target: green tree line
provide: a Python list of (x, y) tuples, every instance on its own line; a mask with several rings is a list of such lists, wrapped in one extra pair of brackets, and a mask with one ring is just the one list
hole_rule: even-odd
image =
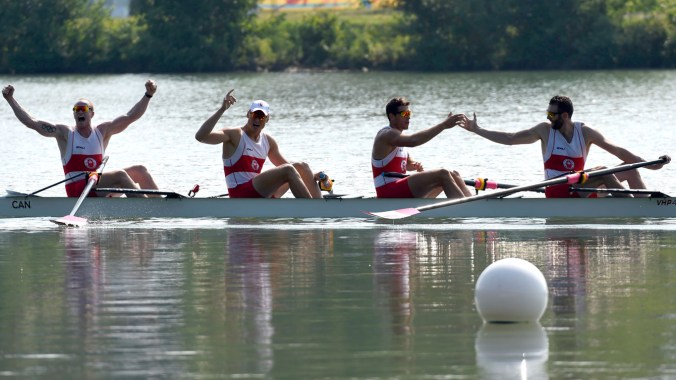
[(394, 9), (384, 12), (324, 12), (301, 14), (257, 13), (255, 0), (132, 0), (130, 18), (114, 19), (101, 1), (75, 0), (0, 0), (0, 73), (64, 73), (79, 72), (98, 73), (137, 72), (219, 72), (237, 70), (284, 70), (290, 68), (326, 69), (431, 70), (440, 71), (479, 70), (541, 70), (647, 68), (676, 68), (676, 1), (665, 0), (399, 0)]

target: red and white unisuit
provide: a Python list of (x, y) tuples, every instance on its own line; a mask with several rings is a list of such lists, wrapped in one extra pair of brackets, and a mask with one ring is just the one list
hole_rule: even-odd
[[(546, 150), (543, 157), (545, 172), (545, 179), (549, 179), (573, 172), (584, 170), (587, 153), (586, 145), (583, 137), (581, 123), (575, 122), (573, 125), (573, 134), (570, 144), (558, 130), (553, 130), (550, 132)], [(562, 184), (560, 185), (550, 186), (545, 189), (545, 194), (547, 198), (560, 198), (579, 197), (579, 194), (569, 191), (569, 184)]]
[[(378, 198), (406, 198), (413, 197), (408, 186), (408, 178), (386, 177), (383, 173), (392, 172), (402, 174), (406, 173), (408, 155), (407, 150), (403, 147), (396, 147), (393, 151), (388, 154), (385, 158), (377, 160), (372, 157), (372, 169), (375, 188)], [(386, 126), (379, 133), (392, 127)]]
[[(102, 134), (94, 127), (89, 136), (85, 138), (76, 130), (71, 130), (69, 134), (65, 153), (62, 159), (63, 169), (67, 180), (65, 184), (67, 196), (72, 197), (79, 197), (86, 186), (87, 180), (87, 175), (79, 175), (85, 172), (91, 172), (96, 170), (102, 162), (104, 153), (103, 138)], [(89, 196), (95, 196), (92, 191)]]
[(261, 133), (258, 142), (251, 139), (246, 133), (242, 133), (239, 143), (235, 152), (230, 158), (223, 158), (225, 178), (230, 198), (260, 198), (261, 196), (253, 187), (251, 182), (255, 176), (260, 173), (267, 158), (270, 147), (266, 134)]

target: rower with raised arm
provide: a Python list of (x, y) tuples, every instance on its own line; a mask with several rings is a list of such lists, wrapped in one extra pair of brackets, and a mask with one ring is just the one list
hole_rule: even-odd
[[(279, 198), (290, 189), (295, 198), (323, 198), (318, 183), (321, 171), (314, 174), (306, 162), (289, 162), (281, 153), (275, 139), (263, 131), (270, 119), (270, 109), (268, 103), (262, 100), (256, 100), (252, 102), (246, 114), (247, 120), (243, 127), (214, 129), (220, 118), (236, 101), (232, 89), (224, 97), (221, 107), (205, 121), (196, 133), (195, 138), (202, 143), (215, 145), (222, 144), (222, 156), (227, 187), (230, 198)], [(275, 167), (262, 172), (263, 165), (268, 157)]]
[[(2, 91), (4, 97), (21, 123), (43, 136), (56, 139), (61, 155), (62, 163), (66, 179), (66, 192), (68, 197), (79, 197), (87, 184), (87, 177), (84, 173), (94, 171), (102, 162), (105, 151), (112, 136), (123, 131), (144, 114), (152, 97), (158, 88), (153, 80), (148, 80), (145, 85), (145, 93), (129, 112), (110, 121), (92, 127), (92, 120), (94, 116), (94, 105), (90, 100), (82, 98), (77, 100), (73, 107), (74, 127), (40, 120), (35, 118), (22, 108), (13, 96), (15, 91), (12, 85), (5, 86)], [(100, 177), (97, 187), (113, 187), (127, 189), (157, 189), (155, 182), (145, 167), (141, 165), (137, 165), (119, 170), (108, 170)], [(126, 194), (131, 197), (145, 197), (145, 194)], [(93, 190), (89, 196), (96, 196)]]
[[(429, 170), (425, 170), (421, 162), (413, 160), (405, 148), (419, 146), (429, 141), (443, 131), (469, 121), (462, 113), (457, 115), (449, 114), (444, 121), (430, 128), (410, 134), (403, 133), (408, 129), (411, 113), (409, 108), (410, 102), (403, 98), (398, 97), (390, 100), (386, 106), (386, 115), (390, 124), (379, 130), (374, 140), (371, 160), (374, 183), (378, 198), (435, 198), (443, 191), (448, 198), (459, 198), (471, 196), (471, 192), (458, 172), (441, 168)], [(411, 175), (405, 176), (407, 171), (417, 171)]]
[[(480, 127), (477, 122), (476, 114), (471, 122), (461, 125), (465, 129), (494, 142), (507, 145), (528, 144), (540, 141), (544, 164), (545, 178), (548, 179), (584, 170), (588, 152), (592, 144), (601, 148), (620, 159), (624, 165), (646, 161), (644, 159), (626, 149), (616, 145), (607, 140), (599, 131), (582, 122), (573, 122), (572, 117), (574, 109), (571, 99), (565, 96), (557, 95), (550, 100), (546, 113), (548, 121), (542, 122), (531, 128), (515, 132), (505, 132), (490, 130)], [(633, 169), (590, 179), (585, 185), (586, 189), (604, 187), (608, 189), (624, 189), (622, 182), (626, 181), (629, 188), (634, 189), (642, 189), (646, 188), (637, 169)], [(597, 193), (584, 193), (571, 190), (569, 184), (550, 186), (545, 189), (545, 195), (549, 198), (560, 198), (597, 196)], [(663, 165), (670, 162), (670, 157), (665, 154), (663, 162), (645, 167), (654, 170), (662, 169)], [(633, 196), (626, 193), (618, 192), (613, 196)], [(635, 196), (649, 196), (643, 193)]]

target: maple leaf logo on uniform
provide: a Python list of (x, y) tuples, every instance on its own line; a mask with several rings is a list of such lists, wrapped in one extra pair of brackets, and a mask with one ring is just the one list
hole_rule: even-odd
[(86, 168), (90, 169), (94, 169), (97, 167), (97, 163), (95, 159), (91, 158), (87, 158), (84, 160), (84, 164)]

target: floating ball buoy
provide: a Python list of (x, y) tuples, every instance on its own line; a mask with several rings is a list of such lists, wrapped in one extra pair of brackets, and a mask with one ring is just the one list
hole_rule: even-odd
[(545, 312), (548, 300), (548, 290), (546, 281), (540, 270), (534, 265), (528, 261), (516, 258), (507, 258), (492, 263), (482, 272), (477, 281), (475, 289), (475, 303), (479, 314), (485, 322), (537, 322)]

